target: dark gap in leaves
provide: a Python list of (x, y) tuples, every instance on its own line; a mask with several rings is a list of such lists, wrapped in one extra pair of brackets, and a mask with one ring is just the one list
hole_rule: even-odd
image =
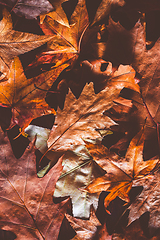
[(1, 21), (3, 17), (2, 12), (3, 7), (0, 7), (0, 21)]
[(3, 132), (4, 131), (9, 127), (12, 116), (11, 108), (0, 106), (0, 124), (2, 128)]
[(69, 196), (61, 197), (54, 197), (53, 195), (53, 203), (55, 203), (56, 204), (61, 202), (69, 198)]
[(28, 78), (32, 78), (37, 76), (47, 71), (50, 71), (52, 68), (53, 67), (55, 66), (55, 63), (43, 63), (45, 64), (41, 64), (37, 66), (33, 67), (28, 67), (25, 69), (25, 73), (27, 77)]
[(143, 186), (134, 186), (136, 187), (132, 187), (129, 193), (129, 195), (130, 203), (134, 202), (135, 198), (139, 195), (140, 195), (143, 189)]
[(146, 212), (140, 216), (139, 221), (140, 219), (140, 223), (141, 229), (142, 229), (145, 236), (149, 238), (150, 234), (149, 232), (148, 225), (150, 217), (150, 213), (148, 212)]
[(73, 238), (76, 234), (76, 233), (69, 223), (67, 219), (66, 218), (65, 216), (64, 218), (61, 225), (58, 237), (58, 240), (62, 240), (66, 239), (64, 240), (69, 240)]
[(21, 134), (18, 138), (14, 139), (15, 137), (19, 135), (20, 131), (19, 133), (19, 127), (20, 126), (16, 125), (14, 127), (9, 130), (7, 130), (7, 134), (10, 141), (11, 146), (14, 154), (17, 159), (21, 157), (23, 154), (26, 148), (29, 144), (30, 141), (25, 137), (22, 135)]
[[(41, 162), (41, 167), (39, 167), (39, 162), (43, 155), (37, 148), (35, 152), (36, 158), (36, 168), (37, 172), (41, 169), (48, 165), (48, 163), (51, 161), (46, 157), (44, 156)], [(46, 173), (47, 175), (48, 170)]]
[(70, 0), (62, 3), (62, 7), (64, 11), (65, 12), (68, 19), (68, 22), (72, 14), (73, 13), (76, 6), (78, 2), (78, 0)]
[(139, 12), (135, 10), (129, 10), (127, 9), (126, 11), (125, 7), (121, 7), (123, 8), (118, 8), (118, 9), (111, 12), (111, 16), (114, 21), (117, 22), (119, 21), (120, 23), (125, 29), (130, 30), (132, 29), (140, 17), (141, 16), (140, 12)]
[(142, 75), (140, 73), (136, 72), (135, 79), (138, 79), (136, 80), (141, 81), (142, 77)]
[(95, 0), (97, 1), (90, 0), (86, 0), (86, 4), (89, 16), (90, 23), (91, 22), (94, 20), (95, 14), (97, 10), (97, 9), (102, 1), (103, 0)]
[(110, 211), (111, 215), (108, 214), (106, 219), (106, 223), (107, 229), (109, 234), (111, 234), (115, 231), (120, 233), (124, 232), (122, 231), (122, 227), (126, 226), (127, 222), (127, 216), (126, 216), (123, 218), (121, 217), (126, 207), (124, 205), (126, 202), (122, 200), (118, 197), (116, 197), (109, 205), (107, 209)]
[(110, 63), (102, 63), (101, 66), (100, 70), (103, 72), (106, 70), (109, 64)]
[[(55, 93), (48, 92), (46, 95), (45, 101), (49, 104), (49, 106), (55, 109), (56, 111), (59, 105), (59, 93)], [(50, 91), (54, 91), (56, 92), (57, 90), (58, 85), (62, 80), (66, 78), (66, 70), (67, 69), (63, 70), (55, 81), (52, 85), (50, 89), (48, 90)], [(63, 109), (64, 104), (64, 100), (66, 99), (62, 99), (61, 104), (61, 108)]]
[(11, 231), (5, 230), (0, 229), (0, 240), (13, 240), (17, 238), (16, 234)]
[(157, 11), (151, 11), (147, 12), (145, 17), (146, 21), (146, 40), (151, 41), (152, 41), (156, 42), (157, 40), (160, 36), (160, 10), (155, 10)]
[(25, 71), (25, 70), (30, 63), (34, 61), (37, 55), (39, 55), (39, 53), (45, 49), (47, 45), (45, 44), (35, 49), (20, 55), (19, 57), (22, 63), (22, 65), (24, 69), (25, 74), (27, 78), (31, 78), (36, 76), (42, 73), (41, 68), (41, 66), (36, 68), (27, 69), (27, 71)]
[(30, 125), (34, 125), (45, 128), (50, 129), (52, 129), (52, 127), (54, 123), (55, 119), (55, 115), (51, 114), (47, 115), (45, 115), (32, 120), (30, 124)]
[(103, 224), (105, 221), (106, 220), (107, 212), (105, 211), (104, 202), (105, 197), (110, 193), (108, 192), (102, 191), (99, 197), (98, 208), (97, 207), (96, 215), (101, 224)]
[(27, 19), (24, 17), (20, 17), (15, 14), (14, 13), (13, 11), (12, 13), (13, 29), (17, 31), (26, 32), (35, 34), (40, 35), (44, 35), (44, 34), (39, 25), (37, 20), (35, 19)]
[(108, 148), (109, 148), (113, 145), (117, 143), (119, 140), (125, 136), (125, 134), (121, 132), (114, 132), (113, 134), (105, 136), (102, 141), (102, 144)]
[(159, 155), (159, 147), (158, 142), (156, 129), (152, 129), (149, 133), (148, 135), (147, 133), (146, 139), (144, 143), (143, 153), (144, 159), (145, 161), (150, 159), (156, 156), (157, 155)]

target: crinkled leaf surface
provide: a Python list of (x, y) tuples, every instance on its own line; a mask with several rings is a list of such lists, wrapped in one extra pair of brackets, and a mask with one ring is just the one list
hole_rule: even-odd
[(52, 36), (41, 36), (34, 34), (16, 31), (12, 29), (12, 21), (10, 13), (5, 9), (3, 11), (3, 18), (0, 22), (0, 71), (5, 74), (9, 69), (13, 58), (19, 55), (32, 50), (40, 46), (45, 43), (52, 38), (50, 37)]
[[(79, 1), (70, 19), (70, 27), (65, 26), (61, 24), (60, 24), (52, 18), (48, 16), (44, 19), (43, 24), (40, 25), (44, 33), (47, 34), (54, 35), (53, 38), (48, 44), (49, 51), (44, 53), (43, 52), (42, 64), (44, 61), (45, 54), (47, 59), (48, 59), (48, 54), (50, 54), (54, 60), (55, 66), (62, 64), (64, 62), (68, 61), (72, 62), (79, 57), (78, 56), (78, 55), (80, 51), (80, 44), (82, 39), (83, 33), (88, 25), (89, 24), (89, 20), (85, 2), (85, 0), (79, 0)], [(55, 1), (57, 5), (61, 2)], [(37, 64), (40, 64), (40, 60), (38, 60)]]
[(63, 197), (70, 196), (72, 203), (72, 209), (73, 215), (74, 217), (89, 218), (91, 205), (93, 205), (94, 209), (97, 209), (98, 205), (98, 194), (96, 193), (91, 194), (86, 191), (85, 188), (90, 182), (91, 181), (97, 177), (102, 175), (104, 172), (91, 158), (84, 146), (79, 146), (75, 147), (74, 152), (69, 151), (64, 155), (62, 164), (63, 166), (63, 170), (61, 175), (56, 184), (56, 187), (54, 193), (54, 197)]
[(11, 127), (13, 124), (17, 124), (23, 129), (28, 126), (32, 119), (40, 116), (46, 114), (55, 113), (54, 109), (50, 108), (48, 104), (46, 103), (44, 98), (46, 93), (43, 91), (38, 89), (36, 86), (38, 86), (44, 89), (48, 89), (59, 74), (63, 70), (62, 66), (51, 71), (44, 75), (44, 74), (39, 75), (37, 78), (27, 79), (25, 75), (20, 61), (17, 56), (12, 62), (11, 68), (8, 75), (8, 80), (0, 83), (0, 104), (12, 109), (12, 114)]
[(17, 15), (24, 16), (28, 19), (32, 19), (37, 17), (37, 16), (41, 14), (46, 13), (53, 10), (53, 8), (51, 4), (50, 4), (48, 0), (17, 0), (19, 1), (11, 0), (1, 0), (0, 3), (8, 6), (12, 8), (13, 10)]
[(146, 212), (150, 212), (149, 225), (149, 227), (158, 229), (160, 226), (160, 208), (159, 210), (160, 202), (160, 185), (159, 181), (160, 175), (159, 171), (152, 176), (152, 178), (147, 179), (143, 179), (139, 181), (134, 183), (134, 186), (143, 186), (143, 190), (142, 192), (135, 200), (131, 205), (129, 208), (130, 209), (129, 216), (129, 223), (127, 224), (130, 224), (137, 219), (144, 213)]
[(157, 164), (158, 160), (143, 161), (143, 155), (144, 135), (142, 129), (132, 140), (128, 148), (125, 158), (119, 158), (115, 154), (111, 154), (106, 147), (100, 144), (95, 145), (92, 143), (88, 143), (86, 146), (94, 160), (105, 170), (107, 171), (107, 174), (93, 181), (87, 188), (89, 192), (94, 193), (104, 191), (108, 191), (110, 192), (105, 199), (105, 207), (107, 207), (112, 200), (119, 196), (122, 200), (129, 201), (128, 194), (132, 186), (133, 181), (139, 179), (143, 178), (151, 172)]
[(118, 97), (119, 93), (124, 87), (128, 87), (138, 91), (139, 88), (134, 79), (135, 73), (133, 69), (128, 66), (124, 66), (120, 65), (119, 69), (113, 74), (108, 82), (107, 87), (99, 93), (95, 94), (93, 88), (93, 83), (86, 84), (79, 98), (77, 100), (70, 90), (66, 97), (65, 102), (64, 109), (62, 110), (58, 109), (54, 125), (50, 134), (48, 141), (48, 146), (52, 151), (56, 151), (63, 152), (67, 150), (72, 150), (72, 146), (84, 144), (82, 138), (89, 138), (94, 139), (100, 136), (98, 130), (101, 129), (105, 129), (114, 124), (115, 124), (111, 119), (103, 114), (104, 111), (111, 107), (113, 100)]
[(33, 143), (26, 150), (23, 156), (17, 160), (14, 156), (7, 136), (0, 130), (0, 150), (0, 159), (1, 163), (0, 172), (0, 179), (1, 185), (0, 192), (0, 206), (1, 210), (0, 215), (0, 223), (1, 229), (11, 231), (16, 234), (17, 240), (26, 239), (28, 240), (33, 239), (44, 240), (57, 239), (59, 233), (59, 229), (65, 212), (68, 207), (68, 202), (64, 201), (58, 204), (53, 203), (52, 193), (57, 179), (59, 177), (62, 167), (60, 161), (51, 172), (49, 172), (47, 176), (40, 180), (36, 175), (35, 158)]
[(65, 216), (74, 230), (75, 230), (76, 234), (75, 238), (72, 239), (83, 240), (93, 239), (95, 236), (97, 231), (97, 227), (101, 225), (101, 224), (98, 220), (93, 209), (91, 209), (91, 214), (89, 220), (87, 220), (77, 219), (73, 217), (68, 214), (65, 214)]

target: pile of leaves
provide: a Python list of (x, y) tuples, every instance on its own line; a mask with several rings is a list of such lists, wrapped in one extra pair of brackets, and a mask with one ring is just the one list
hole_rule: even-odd
[(160, 207), (159, 186), (160, 172), (159, 168), (160, 148), (160, 131), (159, 127), (160, 101), (160, 89), (159, 84), (160, 70), (159, 66), (160, 52), (160, 2), (151, 0), (99, 0), (95, 1), (87, 0), (41, 0), (37, 1), (19, 0), (0, 0), (0, 121), (1, 128), (0, 133), (0, 239), (4, 240), (23, 239), (59, 239), (79, 239), (135, 240), (160, 239)]

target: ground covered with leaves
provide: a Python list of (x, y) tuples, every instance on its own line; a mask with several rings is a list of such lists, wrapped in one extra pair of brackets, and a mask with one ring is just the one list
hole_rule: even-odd
[(31, 1), (24, 0), (0, 0), (0, 154), (0, 239), (5, 240), (65, 240), (105, 240), (160, 240), (160, 172), (159, 168), (160, 148), (160, 131), (159, 127), (160, 103), (160, 69), (159, 65), (160, 55), (160, 2), (155, 0), (38, 0)]

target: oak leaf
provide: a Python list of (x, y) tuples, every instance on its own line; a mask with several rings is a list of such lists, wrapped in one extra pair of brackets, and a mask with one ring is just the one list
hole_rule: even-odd
[(28, 19), (32, 19), (37, 17), (37, 16), (41, 14), (46, 13), (53, 10), (53, 8), (51, 4), (50, 4), (48, 0), (33, 0), (35, 1), (27, 0), (21, 0), (17, 1), (11, 0), (0, 0), (0, 4), (9, 6), (17, 15), (24, 16)]
[(104, 191), (109, 191), (109, 193), (105, 199), (105, 207), (107, 208), (110, 202), (118, 196), (123, 200), (127, 202), (129, 201), (128, 194), (131, 188), (133, 183), (135, 180), (139, 181), (139, 179), (143, 178), (149, 175), (154, 168), (158, 162), (158, 160), (143, 161), (143, 156), (144, 134), (142, 129), (132, 140), (128, 148), (125, 158), (119, 158), (115, 153), (110, 153), (108, 149), (104, 146), (100, 144), (95, 145), (92, 143), (88, 143), (86, 146), (94, 160), (98, 163), (100, 167), (107, 171), (107, 174), (93, 181), (87, 188), (88, 192), (94, 193)]
[[(103, 112), (111, 107), (115, 98), (117, 98), (120, 92), (124, 87), (128, 87), (133, 89), (139, 92), (139, 88), (134, 79), (135, 73), (133, 69), (129, 66), (124, 66), (120, 65), (118, 70), (112, 74), (108, 82), (107, 87), (99, 93), (95, 94), (93, 88), (93, 83), (87, 84), (84, 88), (78, 100), (75, 97), (70, 90), (67, 95), (65, 101), (64, 110), (58, 109), (54, 124), (49, 137), (48, 142), (48, 149), (55, 152), (59, 152), (63, 153), (68, 150), (72, 150), (72, 147), (76, 145), (84, 145), (82, 138), (94, 138), (100, 137), (98, 130), (107, 128), (110, 126), (115, 124), (111, 119), (103, 114)], [(58, 159), (53, 159), (54, 163)]]
[[(58, 75), (62, 71), (61, 67), (51, 71), (44, 75), (44, 74), (39, 75), (37, 78), (27, 79), (25, 75), (20, 61), (18, 57), (13, 60), (8, 76), (8, 80), (0, 83), (0, 101), (1, 105), (12, 109), (12, 117), (10, 127), (17, 124), (22, 128), (22, 131), (26, 128), (33, 118), (35, 118), (45, 114), (55, 113), (54, 109), (50, 108), (46, 102), (44, 98), (45, 96), (45, 92), (37, 88), (38, 86), (45, 89), (49, 88)], [(37, 86), (33, 85), (36, 84)]]
[(0, 215), (0, 225), (1, 229), (11, 231), (16, 234), (17, 240), (26, 239), (28, 240), (33, 239), (57, 239), (62, 220), (65, 212), (68, 207), (68, 201), (64, 201), (58, 204), (53, 204), (52, 193), (56, 181), (60, 174), (62, 168), (61, 161), (57, 164), (53, 170), (49, 172), (47, 176), (42, 179), (37, 178), (35, 162), (35, 150), (32, 142), (26, 150), (22, 157), (17, 160), (14, 156), (7, 136), (0, 130), (0, 159), (1, 163), (0, 172), (1, 187), (0, 192), (0, 206), (1, 210)]
[(104, 174), (104, 171), (94, 162), (84, 146), (83, 146), (78, 146), (74, 147), (74, 151), (68, 151), (63, 157), (63, 163), (62, 161), (63, 170), (61, 175), (56, 184), (56, 187), (53, 195), (55, 198), (66, 197), (70, 197), (72, 202), (72, 208), (73, 216), (83, 218), (89, 218), (91, 204), (94, 208), (96, 210), (98, 206), (98, 193), (92, 194), (88, 193), (85, 189), (92, 180)]
[(91, 207), (91, 211), (89, 220), (87, 220), (77, 219), (68, 214), (65, 214), (65, 216), (68, 221), (72, 227), (75, 231), (76, 232), (76, 236), (73, 238), (71, 239), (76, 240), (85, 240), (94, 239), (95, 236), (97, 231), (97, 227), (100, 226), (101, 226), (101, 224), (98, 220), (93, 209)]
[(0, 45), (0, 72), (1, 72), (6, 75), (6, 73), (9, 69), (13, 58), (19, 55), (32, 50), (42, 45), (48, 41), (53, 37), (49, 36), (41, 36), (34, 34), (22, 32), (17, 31), (13, 30), (12, 23), (12, 21), (10, 13), (4, 8), (3, 11), (3, 18), (0, 22), (0, 36), (1, 40)]

